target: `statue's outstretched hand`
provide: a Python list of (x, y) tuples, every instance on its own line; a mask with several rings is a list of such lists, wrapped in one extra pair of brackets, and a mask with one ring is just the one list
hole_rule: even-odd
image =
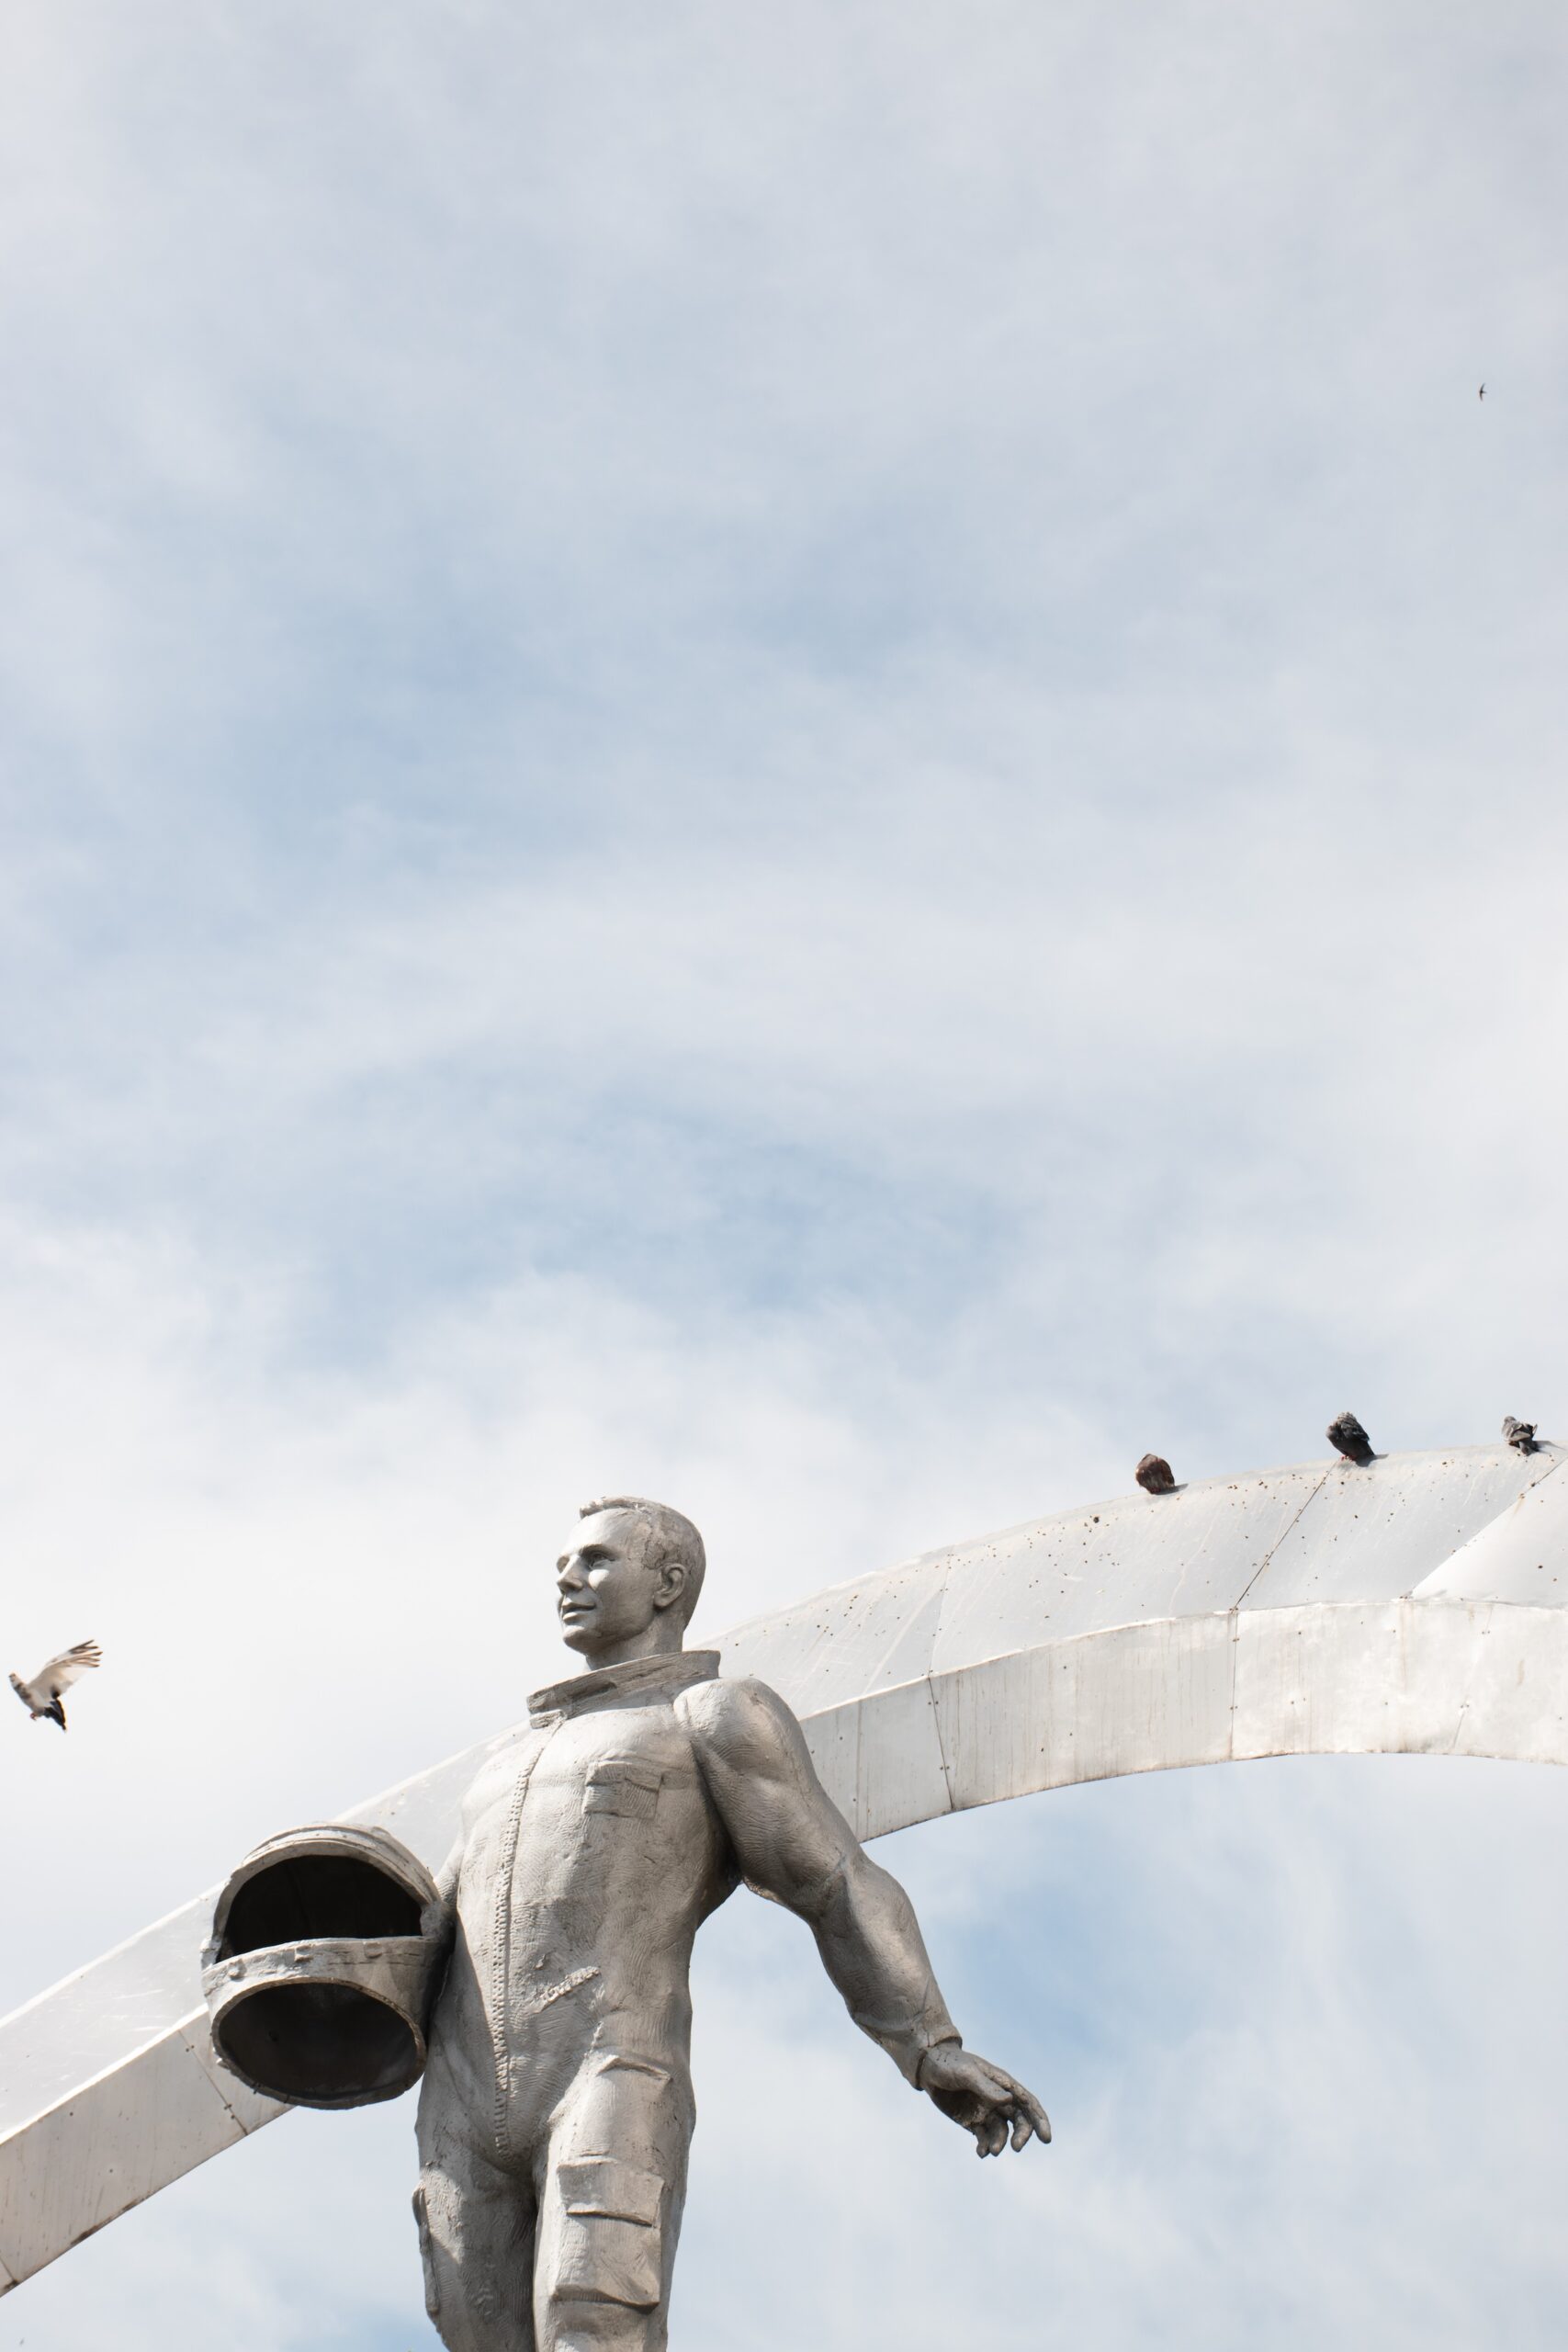
[(927, 2051), (919, 2067), (919, 2086), (943, 2113), (973, 2134), (979, 2156), (998, 2154), (1009, 2145), (1010, 2131), (1013, 2150), (1021, 2150), (1032, 2136), (1047, 2144), (1052, 2135), (1048, 2116), (1034, 2096), (1008, 2074), (954, 2042), (939, 2042)]

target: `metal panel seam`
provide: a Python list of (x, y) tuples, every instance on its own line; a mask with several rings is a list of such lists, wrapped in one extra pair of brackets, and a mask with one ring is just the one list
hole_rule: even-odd
[(1241, 1634), (1241, 1611), (1239, 1602), (1227, 1612), (1230, 1621), (1229, 1658), (1229, 1691), (1226, 1730), (1226, 1760), (1235, 1762), (1235, 1726), (1237, 1705), (1237, 1657)]
[(933, 1673), (929, 1671), (923, 1679), (946, 1792), (948, 1811), (951, 1815), (959, 1809), (954, 1803), (953, 1776), (943, 1738), (940, 1709), (937, 1702)]
[[(1529, 1480), (1511, 1502), (1471, 1535), (1453, 1546), (1407, 1589), (1402, 1599), (1417, 1601), (1420, 1588), (1428, 1583), (1461, 1555), (1468, 1552), (1521, 1506), (1529, 1496), (1539, 1493), (1563, 1466), (1563, 1457), (1558, 1455), (1538, 1477)], [(1455, 1598), (1451, 1594), (1433, 1598)]]
[(1269, 1549), (1232, 1607), (1238, 1610), (1259, 1577), (1266, 1570), (1277, 1551), (1293, 1531), (1312, 1503), (1322, 1492), (1326, 1483), (1328, 1474), (1325, 1470), (1304, 1498), (1297, 1511)]
[[(1450, 1755), (1457, 1753), (1459, 1741), (1465, 1725), (1465, 1718), (1470, 1710), (1471, 1697), (1480, 1662), (1479, 1642), (1491, 1634), (1491, 1617), (1495, 1604), (1485, 1604), (1484, 1611), (1486, 1622), (1477, 1625), (1474, 1644), (1470, 1657), (1463, 1692), (1456, 1705), (1453, 1728), (1449, 1746)], [(1408, 1611), (1421, 1605), (1406, 1600), (1401, 1601), (1402, 1647), (1407, 1640), (1409, 1626)]]
[[(230, 2087), (226, 2087), (226, 2071), (212, 2047), (207, 2014), (203, 2010), (196, 2022), (194, 2030), (185, 2030), (182, 2035), (191, 2057), (203, 2073), (242, 2136), (248, 2136), (257, 2129), (295, 2110), (286, 2103), (274, 2102), (274, 2112), (261, 2116), (252, 2122), (246, 2122), (233, 2105)], [(227, 2077), (231, 2086), (234, 2078)]]

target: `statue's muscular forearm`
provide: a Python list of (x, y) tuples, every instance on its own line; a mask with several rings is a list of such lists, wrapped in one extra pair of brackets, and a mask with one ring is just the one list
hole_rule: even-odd
[(856, 2023), (891, 2055), (910, 2083), (919, 2084), (920, 2060), (934, 2043), (960, 2039), (934, 1978), (913, 1907), (900, 1883), (856, 1849), (815, 1888), (804, 1889), (793, 1905), (811, 1924), (827, 1973), (842, 1996)]
[(959, 2040), (935, 1981), (912, 1906), (897, 1882), (870, 1860), (818, 1780), (797, 1723), (784, 1702), (763, 1685), (747, 1681), (712, 1681), (696, 1687), (684, 1705), (700, 1766), (748, 1883), (800, 1915), (811, 1926), (827, 1972), (861, 2028), (886, 2049), (911, 2083), (918, 2083), (921, 2060), (933, 2044)]

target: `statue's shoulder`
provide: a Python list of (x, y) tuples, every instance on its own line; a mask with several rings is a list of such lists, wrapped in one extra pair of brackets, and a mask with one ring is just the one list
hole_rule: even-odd
[(714, 1676), (687, 1688), (676, 1697), (676, 1708), (697, 1748), (739, 1757), (764, 1752), (799, 1736), (797, 1721), (784, 1701), (769, 1686), (755, 1678)]

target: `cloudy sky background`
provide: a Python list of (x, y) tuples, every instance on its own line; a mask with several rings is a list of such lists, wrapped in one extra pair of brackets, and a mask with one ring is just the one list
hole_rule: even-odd
[[(1563, 1085), (1568, 22), (1549, 5), (785, 1), (765, 12), (672, 6), (10, 0), (0, 76), (0, 1668), (93, 1634), (107, 1657), (65, 1740), (3, 1724), (1, 2010), (215, 1880), (258, 1835), (354, 1801), (510, 1720), (558, 1664), (547, 1564), (582, 1496), (613, 1485), (669, 1495), (709, 1536), (708, 1630), (914, 1550), (1118, 1490), (1150, 1444), (1190, 1477), (1319, 1454), (1327, 1414), (1349, 1402), (1386, 1448), (1492, 1438), (1506, 1409), (1564, 1430)], [(1558, 2346), (1568, 2325), (1562, 1789), (1518, 1768), (1402, 1759), (1259, 1766), (1065, 1792), (889, 1840), (966, 2033), (1046, 2097), (1058, 2143), (985, 2168), (846, 2024), (797, 1927), (748, 1901), (709, 1928), (699, 1964), (699, 2132), (674, 2321), (682, 2352), (1072, 2342), (1102, 2352)], [(152, 2202), (0, 2304), (0, 2348), (400, 2352), (428, 2343), (409, 2215), (411, 2109), (288, 2120)]]

